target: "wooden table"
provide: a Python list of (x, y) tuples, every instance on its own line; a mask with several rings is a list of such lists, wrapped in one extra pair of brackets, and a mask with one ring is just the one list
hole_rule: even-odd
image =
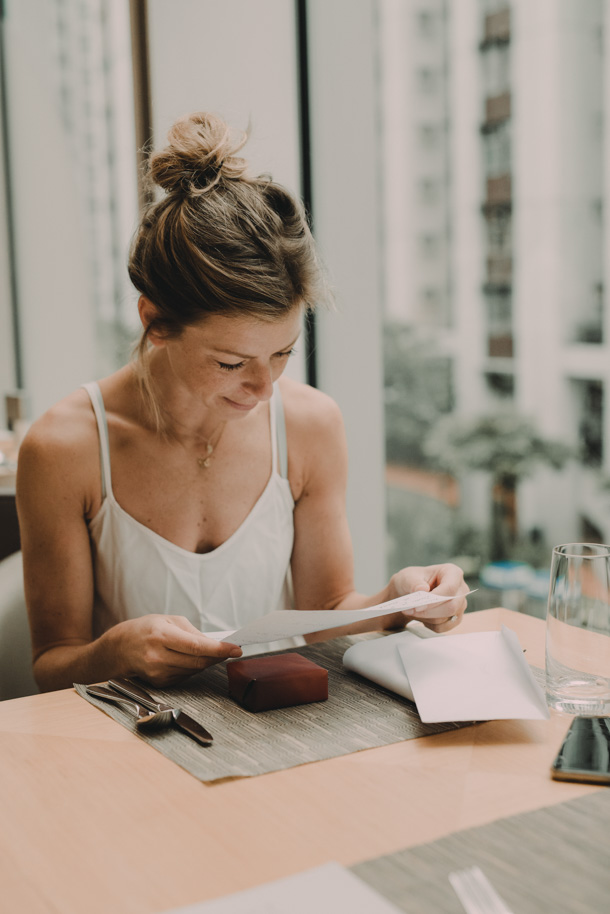
[[(0, 913), (52, 914), (148, 914), (226, 894), (333, 860), (348, 865), (510, 815), (566, 800), (603, 788), (551, 781), (548, 770), (571, 720), (554, 712), (550, 721), (495, 721), (252, 778), (202, 784), (70, 690), (0, 702)], [(497, 630), (504, 622), (516, 631), (530, 663), (544, 666), (544, 622), (500, 608), (467, 614), (458, 632)]]

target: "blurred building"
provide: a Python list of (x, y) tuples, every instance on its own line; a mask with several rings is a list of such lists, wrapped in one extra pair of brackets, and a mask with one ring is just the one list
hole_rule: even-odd
[[(520, 486), (516, 517), (522, 535), (535, 528), (550, 542), (610, 538), (610, 498), (603, 487), (610, 470), (610, 423), (607, 392), (610, 381), (610, 326), (604, 291), (606, 285), (604, 200), (610, 172), (604, 153), (607, 122), (603, 112), (610, 67), (607, 0), (511, 0), (419, 0), (409, 3), (385, 0), (380, 3), (383, 86), (386, 321), (406, 323), (451, 360), (454, 410), (468, 417), (509, 405), (534, 421), (541, 435), (570, 444), (579, 456), (561, 473), (542, 470)], [(485, 524), (488, 517), (488, 491), (483, 481), (474, 475), (462, 485), (462, 511), (472, 523)]]

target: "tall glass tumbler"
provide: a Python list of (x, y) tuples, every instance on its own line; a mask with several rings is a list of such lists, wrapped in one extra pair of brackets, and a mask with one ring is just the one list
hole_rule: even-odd
[(585, 543), (574, 543), (556, 546), (553, 550), (546, 627), (546, 693), (548, 706), (569, 714), (589, 717), (610, 715), (610, 546)]

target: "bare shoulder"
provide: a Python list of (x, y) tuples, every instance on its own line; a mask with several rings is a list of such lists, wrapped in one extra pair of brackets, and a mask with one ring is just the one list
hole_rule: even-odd
[(280, 382), (280, 386), (287, 422), (298, 429), (321, 432), (326, 431), (332, 433), (343, 432), (343, 420), (341, 412), (336, 402), (328, 395), (317, 389), (289, 378), (283, 377)]
[(64, 460), (73, 455), (78, 457), (82, 448), (90, 446), (95, 439), (95, 420), (88, 395), (84, 390), (77, 390), (47, 410), (30, 428), (21, 446), (20, 453), (20, 460), (25, 456), (46, 459), (58, 457)]
[(39, 497), (42, 493), (48, 496), (56, 485), (66, 495), (79, 490), (82, 496), (93, 478), (92, 467), (99, 473), (98, 442), (95, 419), (87, 393), (83, 390), (77, 390), (54, 405), (37, 420), (31, 426), (20, 447), (18, 465), (17, 487), (18, 497), (23, 501), (25, 491)]
[(293, 494), (296, 501), (316, 488), (321, 489), (328, 485), (341, 487), (347, 472), (347, 449), (343, 419), (339, 407), (330, 396), (312, 387), (287, 378), (282, 378), (281, 385), (282, 398), (285, 410), (288, 452), (288, 473)]

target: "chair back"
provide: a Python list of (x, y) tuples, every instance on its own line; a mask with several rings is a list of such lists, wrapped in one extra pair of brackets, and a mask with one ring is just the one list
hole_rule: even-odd
[(20, 538), (16, 502), (15, 490), (12, 488), (5, 490), (0, 490), (0, 561), (6, 557), (20, 550)]
[(14, 492), (0, 492), (0, 701), (39, 693), (32, 671), (31, 642), (23, 582), (23, 565)]

